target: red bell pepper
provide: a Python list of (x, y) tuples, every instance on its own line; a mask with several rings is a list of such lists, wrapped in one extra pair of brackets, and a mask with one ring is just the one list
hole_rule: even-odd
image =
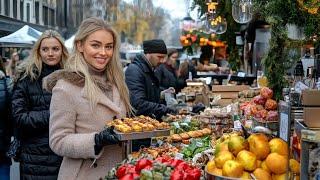
[(123, 177), (118, 180), (135, 180), (139, 179), (140, 175), (136, 173), (130, 173), (123, 176)]
[(187, 169), (191, 169), (191, 168), (186, 162), (182, 162), (176, 166), (175, 169), (186, 171)]
[(131, 173), (129, 174), (124, 175), (122, 178), (118, 179), (120, 180), (134, 180), (133, 174)]
[(139, 172), (147, 166), (152, 166), (152, 164), (153, 164), (151, 160), (143, 158), (144, 159), (140, 159), (136, 164), (135, 169), (138, 173)]
[(201, 170), (197, 168), (193, 168), (191, 169), (187, 169), (185, 172), (185, 174), (184, 179), (191, 180), (199, 180), (201, 176)]
[(178, 159), (173, 159), (173, 161), (169, 164), (173, 167), (176, 167), (177, 166), (181, 163), (185, 161)]
[(119, 167), (116, 172), (116, 176), (119, 178), (123, 177), (126, 173), (127, 169), (127, 166), (125, 165), (123, 165)]
[(171, 173), (170, 180), (183, 180), (184, 176), (184, 173), (181, 171), (176, 169)]

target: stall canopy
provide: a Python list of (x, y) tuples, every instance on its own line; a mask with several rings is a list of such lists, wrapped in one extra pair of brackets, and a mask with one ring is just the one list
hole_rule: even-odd
[(25, 25), (20, 29), (13, 33), (6, 36), (0, 38), (0, 42), (2, 46), (6, 46), (8, 44), (12, 44), (31, 45), (41, 36), (42, 32), (38, 31), (27, 25)]
[(74, 41), (75, 35), (72, 35), (70, 38), (65, 41), (65, 46), (66, 46), (68, 50), (72, 50)]

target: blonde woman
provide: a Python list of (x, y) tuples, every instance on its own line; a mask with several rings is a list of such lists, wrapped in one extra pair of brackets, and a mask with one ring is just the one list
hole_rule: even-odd
[(104, 129), (106, 123), (116, 117), (121, 118), (126, 116), (126, 113), (130, 113), (131, 109), (128, 90), (125, 83), (119, 56), (119, 41), (116, 32), (107, 24), (102, 19), (94, 18), (88, 18), (82, 22), (75, 37), (73, 52), (68, 60), (65, 69), (54, 73), (45, 80), (45, 88), (52, 91), (52, 99), (50, 107), (50, 146), (52, 150), (63, 157), (63, 161), (59, 173), (58, 179), (78, 180), (85, 179), (96, 179), (103, 178), (109, 170), (122, 160), (122, 149), (119, 145), (119, 141), (111, 128)]
[(17, 52), (13, 52), (15, 53), (12, 53), (11, 58), (6, 69), (7, 69), (6, 72), (7, 70), (7, 75), (11, 77), (12, 78), (14, 78), (16, 74), (17, 69), (17, 65), (18, 66), (20, 62), (19, 55)]
[(47, 92), (42, 89), (42, 79), (46, 76), (57, 70), (62, 68), (68, 56), (67, 51), (62, 38), (57, 31), (50, 30), (46, 30), (40, 37), (33, 47), (31, 56), (23, 64), (19, 65), (18, 70), (13, 89), (12, 100), (12, 113), (14, 120), (15, 132), (19, 132), (16, 135), (21, 144), (20, 153), (16, 155), (20, 162), (20, 173), (21, 179), (57, 179), (60, 165), (63, 158), (55, 154), (49, 147), (49, 107), (51, 99), (51, 93)]

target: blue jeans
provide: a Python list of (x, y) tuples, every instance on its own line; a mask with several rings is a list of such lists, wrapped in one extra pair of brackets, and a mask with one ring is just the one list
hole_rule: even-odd
[(8, 164), (0, 164), (0, 179), (3, 180), (10, 180), (10, 165)]

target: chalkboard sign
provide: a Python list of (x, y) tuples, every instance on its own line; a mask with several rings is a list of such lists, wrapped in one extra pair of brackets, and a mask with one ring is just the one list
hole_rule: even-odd
[(284, 102), (285, 101), (280, 101), (278, 106), (279, 108), (279, 127), (278, 136), (282, 139), (289, 143), (290, 141), (290, 136), (291, 126), (290, 128), (291, 122), (291, 107), (290, 103)]

